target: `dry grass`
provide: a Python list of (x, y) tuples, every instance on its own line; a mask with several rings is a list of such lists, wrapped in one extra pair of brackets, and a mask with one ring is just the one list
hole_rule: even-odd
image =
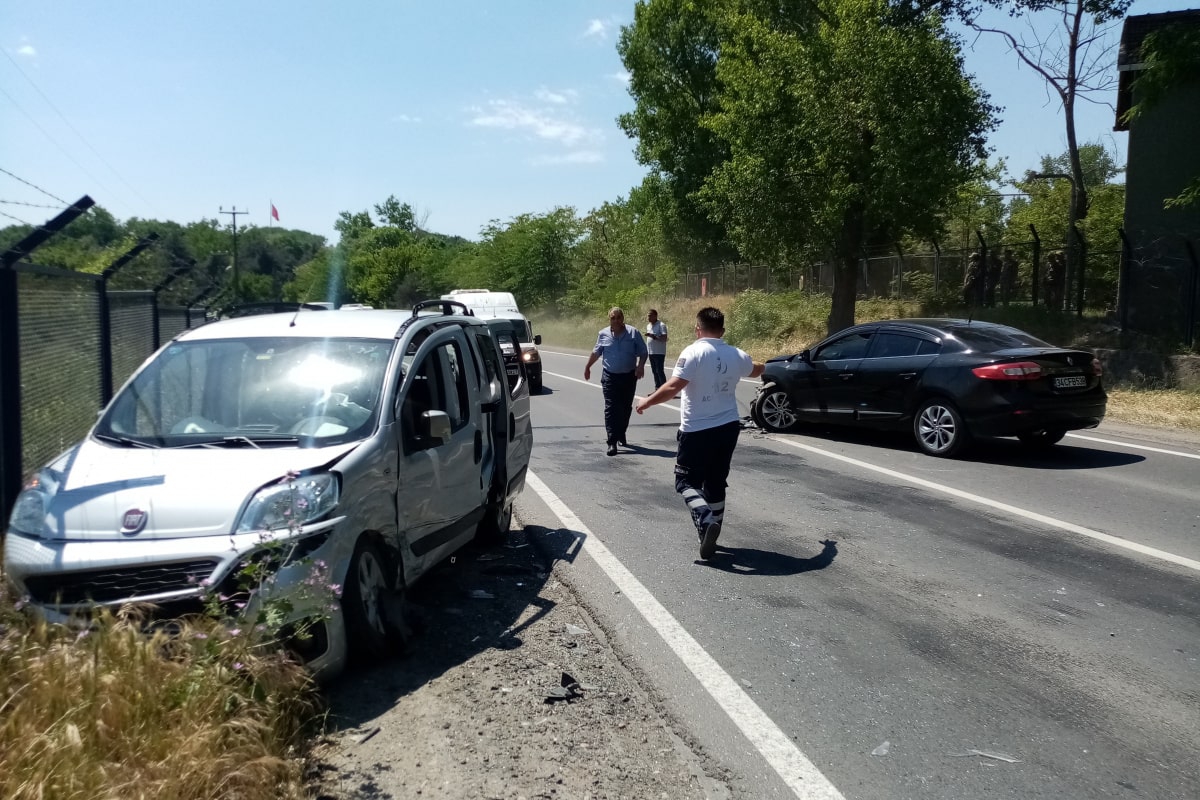
[(1123, 422), (1200, 431), (1200, 393), (1174, 389), (1139, 389), (1119, 387), (1108, 390), (1107, 418)]
[(283, 798), (303, 798), (302, 754), (307, 722), (316, 716), (316, 696), (306, 672), (255, 644), (247, 635), (232, 634), (214, 622), (200, 620), (183, 626), (176, 636), (144, 633), (136, 617), (99, 615), (89, 628), (81, 630), (31, 621), (0, 595), (0, 796), (9, 800), (79, 800), (149, 798), (167, 800)]
[[(701, 299), (666, 299), (652, 303), (669, 327), (672, 337), (668, 344), (668, 362), (693, 339), (691, 329), (697, 310), (713, 304), (727, 312), (727, 338), (759, 360), (785, 353), (799, 352), (824, 337), (830, 298), (797, 294), (775, 295), (759, 292), (745, 292), (738, 295), (712, 296)], [(1189, 391), (1120, 387), (1109, 391), (1108, 418), (1122, 422), (1200, 430), (1200, 394)], [(1069, 343), (1085, 338), (1089, 327), (1094, 327), (1094, 320), (1080, 321), (1067, 315), (1049, 314), (1041, 309), (1015, 308), (986, 309), (986, 318), (1025, 329), (1050, 341)], [(535, 329), (548, 347), (590, 350), (607, 317), (556, 317), (542, 314), (534, 316)], [(856, 303), (856, 321), (920, 316), (920, 305), (910, 301), (869, 300)], [(644, 307), (624, 309), (627, 321), (644, 329), (646, 313), (651, 306), (648, 302)]]

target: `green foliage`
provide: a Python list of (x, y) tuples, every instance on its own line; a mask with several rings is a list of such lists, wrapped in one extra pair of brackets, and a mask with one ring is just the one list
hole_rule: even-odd
[(720, 110), (701, 121), (730, 147), (730, 158), (714, 169), (700, 194), (711, 213), (725, 224), (744, 254), (774, 264), (833, 252), (839, 264), (830, 329), (842, 327), (852, 319), (854, 266), (863, 246), (872, 241), (895, 241), (904, 236), (933, 237), (982, 153), (983, 136), (993, 123), (985, 95), (963, 75), (959, 50), (936, 16), (918, 16), (906, 24), (895, 24), (884, 0), (842, 0), (829, 6), (820, 22), (797, 30), (746, 10), (729, 10), (723, 19), (725, 34), (717, 69), (722, 88)]

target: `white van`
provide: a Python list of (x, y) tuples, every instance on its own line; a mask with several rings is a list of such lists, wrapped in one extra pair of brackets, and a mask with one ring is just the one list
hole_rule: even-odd
[(486, 289), (456, 289), (440, 298), (444, 300), (450, 300), (459, 302), (471, 309), (478, 316), (496, 316), (499, 312), (520, 313), (517, 303), (512, 293), (508, 292), (496, 292)]
[(522, 355), (531, 394), (540, 394), (542, 390), (542, 367), (537, 347), (541, 342), (541, 337), (533, 333), (532, 326), (528, 319), (521, 314), (512, 292), (494, 292), (487, 289), (456, 289), (440, 298), (444, 300), (450, 300), (461, 303), (472, 311), (475, 316), (485, 319), (511, 319), (514, 331), (521, 345)]

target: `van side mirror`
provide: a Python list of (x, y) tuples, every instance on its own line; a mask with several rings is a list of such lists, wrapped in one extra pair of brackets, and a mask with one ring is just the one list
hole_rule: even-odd
[(481, 390), (481, 397), (480, 408), (483, 413), (490, 413), (499, 410), (501, 406), (502, 394), (499, 380), (492, 380), (485, 384)]
[(446, 412), (438, 410), (433, 410), (422, 413), (422, 435), (439, 444), (449, 440), (452, 432), (450, 418)]
[(542, 338), (540, 334), (536, 334), (534, 337), (534, 344), (540, 346), (542, 342)]

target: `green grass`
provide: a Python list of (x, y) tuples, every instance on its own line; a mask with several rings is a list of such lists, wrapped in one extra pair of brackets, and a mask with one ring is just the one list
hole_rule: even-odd
[(38, 622), (18, 611), (0, 589), (0, 796), (9, 800), (87, 800), (94, 798), (153, 798), (165, 800), (304, 798), (303, 759), (309, 723), (317, 717), (316, 695), (307, 674), (296, 665), (254, 642), (250, 635), (231, 632), (213, 620), (198, 619), (185, 624), (176, 636), (144, 633), (137, 614), (98, 614), (88, 627), (71, 628)]

